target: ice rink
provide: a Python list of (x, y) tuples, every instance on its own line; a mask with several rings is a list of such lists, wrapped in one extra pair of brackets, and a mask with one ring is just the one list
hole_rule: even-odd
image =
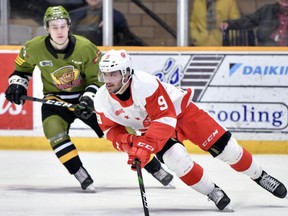
[[(59, 216), (95, 216), (120, 216), (125, 215), (144, 216), (136, 172), (131, 171), (126, 162), (128, 157), (123, 153), (104, 153), (80, 152), (80, 156), (86, 168), (93, 177), (97, 191), (96, 193), (86, 193), (82, 191), (76, 179), (68, 173), (58, 160), (52, 151), (0, 151), (0, 216), (7, 216)], [(177, 216), (192, 215), (203, 216), (214, 215), (253, 216), (257, 215), (266, 216), (284, 216), (288, 215), (288, 199), (279, 199), (264, 190), (246, 176), (236, 172), (227, 165), (207, 155), (190, 155), (193, 159), (204, 167), (207, 173), (231, 198), (231, 204), (236, 212), (220, 212), (212, 201), (208, 201), (207, 197), (200, 194), (185, 185), (174, 177), (173, 181), (175, 188), (164, 187), (145, 171), (143, 169), (143, 175), (149, 209), (151, 216)], [(273, 175), (288, 186), (288, 155), (255, 155), (256, 159), (260, 162), (264, 170)]]

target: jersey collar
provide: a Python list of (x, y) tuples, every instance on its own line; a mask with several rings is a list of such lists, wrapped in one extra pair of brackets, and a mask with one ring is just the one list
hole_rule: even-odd
[[(67, 50), (65, 52), (64, 59), (67, 59), (73, 52), (76, 44), (76, 40), (75, 36), (71, 35), (67, 36), (69, 37), (69, 43), (67, 47)], [(57, 59), (58, 59), (57, 52), (53, 46), (52, 46), (50, 42), (50, 38), (49, 36), (45, 38), (45, 45), (48, 51)]]

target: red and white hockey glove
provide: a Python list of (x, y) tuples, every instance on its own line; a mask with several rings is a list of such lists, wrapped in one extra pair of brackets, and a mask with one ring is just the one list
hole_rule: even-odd
[(154, 147), (147, 143), (146, 139), (142, 137), (138, 137), (133, 143), (133, 145), (130, 149), (128, 153), (129, 156), (127, 164), (131, 165), (131, 170), (135, 170), (135, 160), (136, 158), (140, 161), (140, 165), (142, 169), (150, 160), (150, 155), (155, 151)]
[(115, 137), (113, 141), (113, 147), (118, 151), (129, 152), (129, 151), (132, 146), (133, 142), (137, 137), (137, 136), (133, 134), (129, 134), (128, 133), (124, 134), (120, 134)]

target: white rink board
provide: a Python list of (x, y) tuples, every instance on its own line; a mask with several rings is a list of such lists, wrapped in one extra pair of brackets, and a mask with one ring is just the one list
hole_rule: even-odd
[[(288, 131), (288, 111), (287, 107), (288, 93), (287, 89), (288, 77), (288, 72), (287, 55), (283, 52), (264, 52), (250, 51), (165, 51), (129, 51), (133, 61), (133, 67), (137, 70), (142, 70), (152, 74), (159, 74), (163, 80), (178, 85), (184, 89), (194, 86), (198, 97), (195, 100), (199, 105), (209, 111), (213, 117), (234, 133), (235, 137), (242, 140), (286, 140)], [(23, 136), (43, 136), (41, 121), (40, 104), (34, 103), (34, 127), (33, 131), (20, 131)], [(96, 134), (78, 120), (72, 126), (71, 130), (73, 130), (72, 136), (89, 137)], [(34, 97), (42, 97), (41, 91), (42, 87), (39, 74), (39, 71), (35, 71), (33, 82), (34, 88)], [(14, 135), (15, 131), (11, 130), (7, 131), (0, 130), (0, 135), (7, 136)]]

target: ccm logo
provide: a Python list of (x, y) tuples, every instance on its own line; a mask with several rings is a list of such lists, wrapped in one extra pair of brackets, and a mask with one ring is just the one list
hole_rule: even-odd
[(154, 148), (148, 144), (141, 142), (140, 141), (137, 145), (137, 146), (142, 147), (152, 152), (154, 151)]
[(203, 142), (202, 146), (207, 146), (209, 142), (210, 143), (218, 133), (218, 130), (216, 130)]

